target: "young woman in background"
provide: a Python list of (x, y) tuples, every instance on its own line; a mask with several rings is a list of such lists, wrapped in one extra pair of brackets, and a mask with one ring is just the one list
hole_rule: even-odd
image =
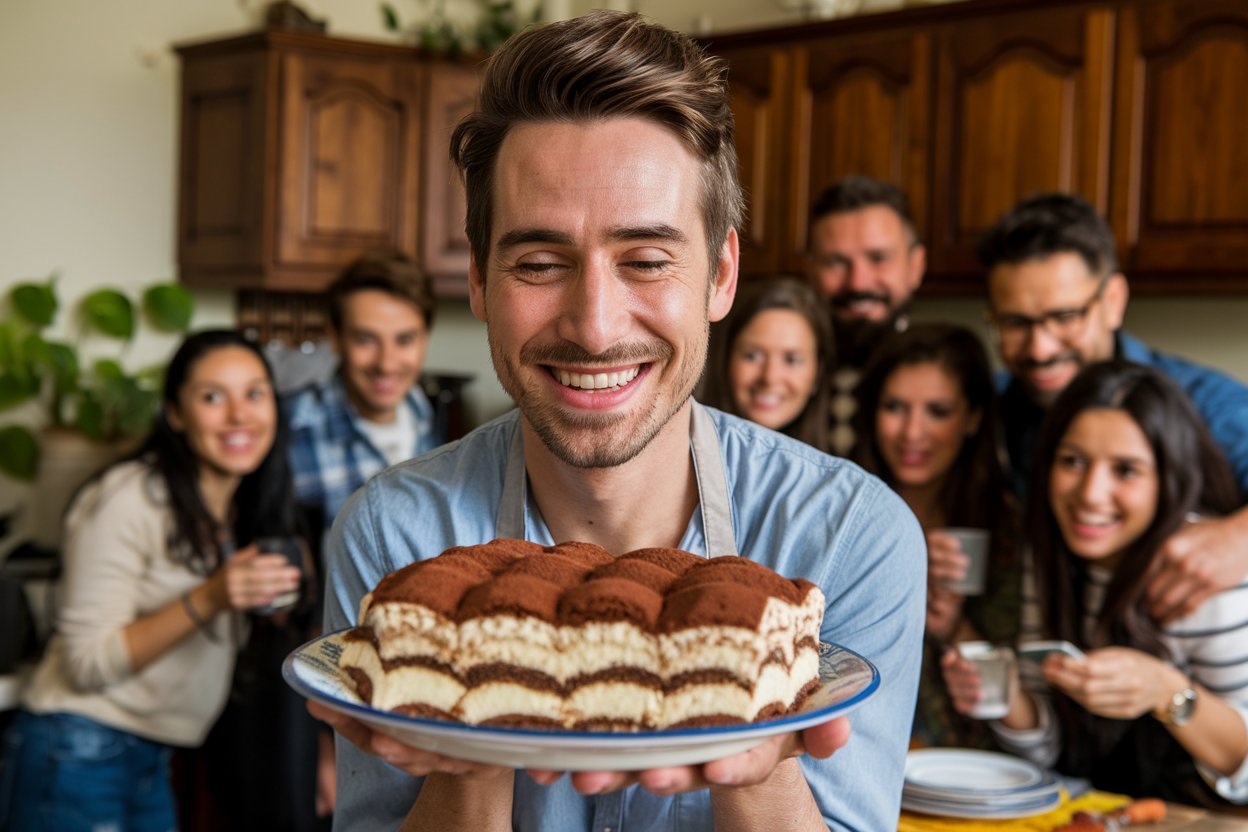
[[(1156, 565), (1161, 542), (1187, 523), (1228, 513), (1237, 506), (1236, 487), (1229, 468), (1182, 389), (1155, 369), (1115, 360), (1089, 366), (1076, 377), (1052, 407), (1042, 431), (1029, 515), (1041, 631), (1033, 634), (1070, 641), (1087, 655), (1082, 659), (1050, 654), (1042, 665), (1043, 683), (1026, 690), (1016, 685), (1009, 714), (996, 727), (1006, 748), (1071, 776), (1088, 778), (1099, 789), (1211, 806), (1248, 801), (1248, 582), (1214, 596), (1193, 614), (1163, 626), (1148, 613), (1144, 588)], [(971, 666), (951, 651), (945, 658), (946, 676), (959, 709), (970, 709), (978, 695), (978, 680)]]
[[(928, 589), (925, 649), (913, 735), (916, 744), (994, 748), (992, 732), (953, 710), (941, 678), (939, 660), (948, 644), (973, 640), (1012, 643), (1017, 634), (1020, 608), (1020, 572), (1017, 555), (1019, 512), (1009, 490), (997, 428), (996, 402), (987, 355), (978, 337), (966, 328), (940, 324), (917, 324), (885, 341), (866, 366), (856, 389), (858, 408), (855, 415), (856, 461), (888, 483), (907, 503), (924, 529), (928, 545)], [(965, 578), (969, 562), (957, 539), (944, 531), (952, 526), (988, 530), (990, 538), (984, 593), (968, 597), (949, 587)]]
[(826, 310), (811, 286), (791, 276), (742, 282), (729, 317), (712, 328), (712, 348), (703, 392), (700, 401), (789, 435), (824, 451), (828, 450), (829, 414), (828, 376), (832, 359), (831, 327)]
[(291, 535), (293, 514), (285, 437), (270, 370), (258, 348), (232, 331), (205, 331), (187, 337), (168, 366), (159, 423), (137, 452), (91, 479), (74, 498), (66, 515), (61, 594), (56, 630), (23, 698), (23, 708), (8, 731), (0, 803), (0, 826), (12, 832), (73, 832), (106, 828), (166, 832), (177, 827), (168, 767), (172, 746), (198, 746), (225, 703), (243, 625), (236, 611), (265, 605), (299, 586), (300, 572), (280, 555), (261, 555), (252, 541), (262, 535)]

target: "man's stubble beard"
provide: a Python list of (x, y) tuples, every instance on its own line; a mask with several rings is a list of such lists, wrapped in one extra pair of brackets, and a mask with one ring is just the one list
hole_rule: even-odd
[[(631, 414), (595, 413), (579, 414), (570, 418), (555, 404), (530, 395), (521, 382), (520, 374), (498, 347), (487, 323), (487, 337), (496, 374), (502, 386), (548, 450), (563, 463), (578, 469), (596, 469), (618, 467), (639, 456), (691, 397), (705, 363), (709, 339), (709, 322), (701, 339), (701, 355), (692, 357), (697, 372), (687, 367), (676, 381), (678, 392), (665, 412), (660, 410), (661, 396), (656, 396), (639, 418)], [(610, 365), (643, 362), (655, 367), (660, 363), (669, 365), (675, 352), (667, 342), (658, 341), (651, 344), (622, 345), (602, 355), (593, 356), (569, 342), (552, 345), (522, 347), (520, 366), (532, 367), (538, 364), (597, 364)], [(592, 442), (570, 442), (569, 434), (583, 435), (592, 431)]]

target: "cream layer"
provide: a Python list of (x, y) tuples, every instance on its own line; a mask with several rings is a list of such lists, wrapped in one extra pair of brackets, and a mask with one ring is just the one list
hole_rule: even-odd
[(428, 658), (450, 666), (459, 648), (459, 628), (456, 623), (420, 604), (392, 602), (370, 607), (365, 613), (361, 623), (371, 628), (379, 645), (382, 659), (392, 660), (416, 657)]
[(654, 688), (625, 681), (603, 681), (578, 687), (569, 693), (566, 700), (565, 713), (568, 724), (574, 724), (578, 721), (605, 720), (631, 722), (640, 727), (656, 726), (661, 717), (662, 694)]
[(465, 722), (475, 724), (499, 717), (515, 715), (553, 720), (564, 724), (563, 699), (557, 692), (536, 690), (514, 682), (499, 680), (485, 683), (467, 690), (460, 699), (453, 713)]
[(564, 683), (579, 677), (618, 667), (637, 670), (657, 677), (660, 673), (657, 639), (629, 622), (617, 621), (558, 627), (536, 618), (520, 618), (511, 614), (470, 619), (460, 624), (459, 651), (454, 660), (455, 669), (464, 678), (473, 666), (497, 663), (508, 664), (538, 671)]
[(406, 664), (393, 667), (388, 671), (382, 668), (380, 657), (368, 641), (347, 641), (338, 663), (343, 667), (353, 667), (365, 673), (373, 684), (371, 707), (390, 710), (402, 705), (427, 705), (449, 713), (464, 695), (465, 688), (455, 676), (431, 667)]

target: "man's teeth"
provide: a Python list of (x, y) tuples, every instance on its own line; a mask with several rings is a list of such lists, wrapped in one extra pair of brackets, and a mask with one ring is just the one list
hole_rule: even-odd
[(561, 370), (557, 371), (559, 381), (565, 386), (586, 390), (607, 389), (623, 386), (629, 383), (639, 374), (640, 368), (635, 367), (624, 371), (607, 373), (574, 373)]

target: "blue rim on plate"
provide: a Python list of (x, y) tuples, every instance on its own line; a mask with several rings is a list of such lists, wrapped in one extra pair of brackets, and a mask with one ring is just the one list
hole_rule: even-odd
[(852, 650), (831, 644), (820, 644), (820, 685), (798, 712), (775, 719), (742, 725), (631, 732), (582, 731), (471, 725), (374, 709), (361, 702), (337, 667), (342, 637), (347, 629), (314, 639), (291, 653), (283, 663), (283, 678), (299, 694), (421, 748), (450, 756), (517, 767), (623, 770), (705, 762), (745, 750), (773, 735), (801, 730), (845, 714), (869, 699), (880, 687), (880, 674), (872, 663)]

